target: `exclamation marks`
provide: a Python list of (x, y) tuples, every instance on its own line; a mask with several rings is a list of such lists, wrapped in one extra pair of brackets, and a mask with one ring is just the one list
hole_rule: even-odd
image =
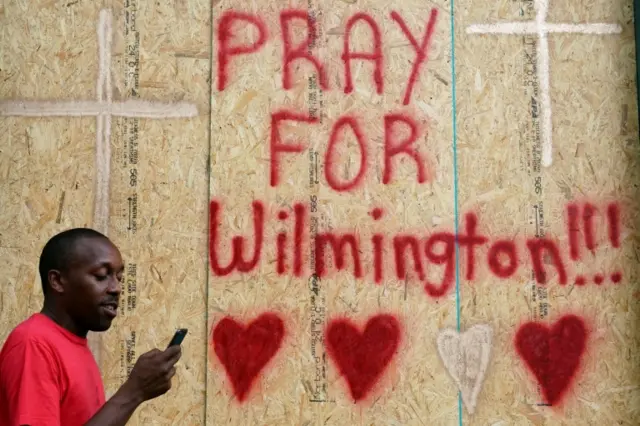
[(568, 223), (568, 229), (570, 249), (570, 255), (572, 260), (578, 260), (580, 257), (579, 238), (580, 230), (580, 226), (578, 222), (579, 208), (576, 204), (571, 204), (567, 207)]
[(607, 209), (607, 213), (609, 232), (609, 238), (613, 247), (618, 249), (620, 245), (620, 227), (619, 210), (618, 206), (614, 204), (610, 204)]
[(595, 255), (595, 251), (596, 245), (594, 234), (594, 216), (597, 212), (596, 208), (588, 203), (584, 205), (583, 212), (583, 224), (585, 232), (585, 244), (587, 248), (591, 253)]
[[(598, 245), (596, 234), (596, 221), (599, 211), (593, 204), (585, 203), (581, 210), (579, 204), (570, 204), (567, 208), (568, 234), (569, 240), (570, 257), (574, 261), (580, 260), (582, 256), (581, 247), (581, 235), (584, 239), (584, 245), (588, 251), (595, 255), (595, 251)], [(613, 248), (619, 248), (620, 244), (620, 216), (619, 207), (614, 203), (607, 205), (606, 216), (607, 227), (608, 231), (607, 234), (609, 242)], [(605, 274), (601, 273), (596, 273), (593, 277), (593, 282), (597, 285), (602, 285), (605, 281)], [(582, 275), (578, 275), (575, 279), (575, 285), (580, 286), (586, 285), (588, 279)], [(619, 283), (622, 277), (620, 272), (613, 272), (609, 277), (612, 283)]]
[[(620, 248), (620, 216), (619, 207), (613, 203), (608, 206), (607, 211), (608, 233), (609, 239), (611, 243), (614, 248)], [(610, 276), (613, 283), (618, 283), (622, 280), (622, 276), (620, 272), (615, 272)]]

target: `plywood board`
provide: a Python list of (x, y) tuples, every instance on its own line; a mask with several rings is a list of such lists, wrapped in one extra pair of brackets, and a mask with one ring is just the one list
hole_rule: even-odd
[[(130, 0), (123, 2), (13, 2), (2, 7), (2, 115), (2, 119), (3, 219), (2, 242), (7, 273), (3, 279), (2, 339), (17, 323), (43, 306), (36, 263), (42, 246), (54, 233), (72, 226), (91, 226), (107, 234), (119, 246), (126, 264), (120, 316), (108, 333), (89, 336), (102, 370), (108, 397), (123, 383), (138, 356), (150, 349), (166, 347), (176, 327), (189, 327), (190, 333), (184, 344), (185, 356), (171, 394), (145, 404), (133, 417), (131, 424), (156, 424), (168, 418), (179, 424), (199, 424), (203, 419), (206, 331), (205, 327), (207, 174), (209, 106), (208, 59), (210, 8), (209, 2), (191, 2), (187, 5), (162, 5), (150, 2)], [(84, 115), (102, 107), (102, 116), (69, 116), (79, 109)], [(166, 404), (170, 400), (181, 401), (180, 405)]]
[[(473, 424), (561, 424), (583, 420), (634, 422), (634, 381), (615, 374), (631, 370), (634, 357), (618, 360), (615, 367), (597, 362), (604, 356), (611, 359), (637, 338), (631, 325), (635, 274), (633, 241), (621, 236), (612, 242), (607, 235), (607, 207), (620, 208), (620, 228), (633, 229), (635, 163), (635, 103), (631, 92), (633, 71), (631, 27), (623, 25), (630, 11), (610, 6), (589, 9), (561, 3), (527, 2), (475, 8), (461, 2), (452, 23), (448, 4), (357, 2), (335, 2), (291, 5), (309, 10), (318, 28), (311, 52), (323, 67), (321, 71), (307, 57), (287, 65), (282, 55), (303, 41), (307, 25), (302, 18), (289, 25), (296, 37), (287, 48), (282, 20), (289, 9), (221, 2), (212, 28), (217, 36), (229, 8), (255, 17), (236, 16), (235, 34), (228, 37), (250, 51), (224, 62), (225, 39), (215, 38), (212, 72), (219, 89), (212, 108), (212, 199), (220, 209), (211, 226), (217, 237), (211, 255), (225, 266), (232, 259), (231, 237), (245, 237), (245, 260), (251, 260), (257, 247), (251, 202), (264, 202), (264, 233), (259, 260), (234, 273), (212, 267), (209, 307), (213, 340), (217, 330), (223, 348), (228, 316), (246, 324), (268, 311), (280, 316), (287, 332), (278, 351), (258, 374), (249, 394), (242, 393), (242, 378), (231, 379), (245, 355), (237, 346), (226, 371), (223, 356), (210, 352), (214, 371), (208, 382), (208, 424), (215, 424), (213, 413), (224, 412), (232, 424), (286, 424), (294, 416), (296, 423)], [(373, 315), (395, 315), (402, 330), (397, 353), (368, 395), (348, 389), (348, 374), (331, 353), (332, 320), (347, 317), (362, 329)], [(585, 323), (587, 340), (577, 384), (560, 400), (561, 385), (550, 384), (546, 395), (526, 367), (527, 342), (515, 343), (529, 321), (549, 326), (572, 314)], [(490, 360), (482, 365), (478, 341), (469, 343), (470, 371), (445, 369), (435, 344), (443, 329), (467, 331), (480, 323), (489, 328)], [(410, 155), (392, 158), (393, 177), (386, 183), (384, 147), (404, 139), (385, 139), (384, 114), (401, 114), (403, 120), (415, 119), (419, 152), (426, 177), (422, 182), (415, 162)], [(327, 258), (328, 276), (317, 280), (317, 234), (357, 235), (361, 277), (346, 244), (343, 265), (334, 265), (335, 251)], [(353, 30), (349, 49), (370, 54), (369, 61), (351, 61), (354, 91), (349, 93), (343, 55), (349, 19), (361, 13), (375, 21), (382, 44), (381, 91), (377, 91), (374, 60), (375, 35), (362, 19)], [(450, 286), (440, 295), (437, 286), (427, 288), (408, 254), (404, 278), (395, 255), (393, 237), (412, 235), (420, 241), (420, 259), (430, 282), (441, 283), (450, 265)], [(326, 160), (335, 123), (346, 115), (356, 119), (367, 154), (366, 171), (351, 192), (330, 185), (332, 176), (342, 183), (357, 179), (363, 154), (351, 129), (336, 146), (334, 159)], [(408, 103), (404, 103), (416, 52), (393, 11), (421, 43), (433, 9), (438, 13), (426, 60)], [(300, 152), (271, 152), (276, 114), (285, 108), (292, 112), (276, 143), (304, 146)], [(597, 245), (592, 253), (586, 252), (582, 216), (585, 205), (598, 213), (586, 222)], [(306, 214), (299, 252), (296, 247), (295, 203), (303, 203)], [(461, 238), (459, 263), (443, 242), (457, 231)], [(572, 202), (579, 213), (579, 233), (568, 233), (568, 208)], [(477, 221), (476, 234), (486, 239), (469, 255), (469, 223)], [(537, 34), (517, 35), (525, 26), (545, 28), (546, 51)], [(536, 253), (536, 244), (557, 250), (563, 272), (554, 273), (554, 251)], [(364, 351), (357, 365), (371, 368), (379, 353)], [(430, 252), (429, 236), (441, 231), (441, 247)], [(276, 172), (282, 176), (277, 184), (272, 181), (274, 158), (282, 158)], [(296, 253), (301, 253), (304, 272), (295, 274)], [(513, 22), (505, 27), (482, 27), (500, 21)], [(568, 25), (542, 27), (541, 19)], [(376, 207), (385, 212), (378, 221), (371, 216)], [(312, 124), (294, 116), (320, 117)], [(601, 299), (611, 302), (611, 310), (601, 310)], [(630, 325), (612, 332), (611, 322)], [(459, 398), (455, 375), (467, 398)], [(580, 327), (570, 338), (581, 344)], [(278, 251), (286, 231), (286, 250)], [(324, 74), (328, 88), (320, 91)]]

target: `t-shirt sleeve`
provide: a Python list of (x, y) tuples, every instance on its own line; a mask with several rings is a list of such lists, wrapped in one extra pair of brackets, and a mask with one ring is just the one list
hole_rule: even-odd
[(2, 390), (6, 398), (4, 407), (9, 419), (9, 426), (60, 426), (60, 401), (59, 370), (58, 365), (51, 351), (43, 344), (36, 341), (26, 340), (16, 344), (7, 355), (0, 371)]

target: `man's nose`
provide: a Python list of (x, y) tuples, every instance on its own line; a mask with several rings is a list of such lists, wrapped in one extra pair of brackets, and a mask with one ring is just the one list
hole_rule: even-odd
[(110, 284), (108, 289), (108, 293), (117, 295), (121, 295), (120, 294), (122, 290), (122, 284), (120, 280), (116, 277), (114, 277), (110, 280)]

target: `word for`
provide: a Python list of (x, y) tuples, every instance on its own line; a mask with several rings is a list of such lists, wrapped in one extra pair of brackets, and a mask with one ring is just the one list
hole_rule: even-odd
[[(368, 147), (370, 143), (363, 129), (359, 119), (351, 115), (346, 115), (340, 117), (334, 124), (331, 131), (324, 160), (324, 171), (326, 180), (330, 187), (339, 192), (352, 190), (362, 183), (368, 169), (370, 153)], [(393, 170), (393, 157), (401, 154), (412, 158), (415, 162), (417, 169), (417, 182), (422, 183), (427, 180), (426, 162), (423, 156), (414, 145), (422, 136), (418, 122), (408, 114), (389, 113), (384, 116), (384, 168), (382, 181), (385, 185), (390, 182)], [(279, 127), (280, 122), (291, 121), (314, 124), (319, 122), (318, 117), (283, 110), (271, 113), (270, 152), (270, 185), (276, 187), (279, 183), (280, 158), (283, 153), (301, 153), (308, 148), (300, 144), (283, 143)], [(356, 139), (360, 156), (360, 162), (358, 171), (354, 177), (347, 181), (342, 182), (339, 178), (336, 165), (336, 148), (344, 139), (344, 135), (347, 130), (351, 131)], [(408, 130), (408, 136), (404, 137), (400, 136), (399, 128), (404, 128)]]
[[(478, 262), (483, 262), (497, 279), (512, 278), (523, 264), (520, 260), (524, 253), (529, 258), (537, 283), (548, 283), (549, 269), (553, 268), (561, 285), (568, 284), (567, 260), (554, 240), (547, 237), (530, 238), (524, 241), (524, 247), (519, 248), (514, 240), (499, 238), (492, 241), (478, 229), (478, 220), (475, 214), (469, 212), (463, 216), (462, 232), (458, 234), (441, 230), (422, 235), (403, 233), (388, 235), (373, 233), (370, 238), (370, 252), (373, 266), (363, 266), (362, 256), (366, 247), (364, 239), (354, 232), (323, 232), (319, 229), (311, 235), (307, 223), (307, 207), (301, 203), (293, 204), (293, 232), (289, 232), (289, 211), (282, 209), (278, 211), (277, 218), (284, 230), (277, 233), (274, 246), (265, 242), (265, 207), (261, 201), (253, 201), (253, 238), (251, 256), (245, 253), (246, 238), (238, 235), (231, 237), (231, 260), (225, 265), (221, 265), (221, 249), (220, 236), (222, 202), (212, 199), (210, 206), (210, 225), (209, 252), (212, 271), (217, 276), (227, 276), (234, 272), (249, 273), (260, 264), (265, 246), (269, 245), (276, 254), (275, 268), (279, 275), (290, 274), (300, 278), (307, 273), (304, 266), (308, 263), (303, 257), (304, 249), (310, 245), (315, 275), (320, 278), (328, 276), (331, 265), (327, 260), (327, 255), (331, 255), (334, 267), (339, 271), (346, 270), (350, 258), (352, 275), (357, 278), (370, 278), (371, 270), (374, 283), (381, 284), (385, 277), (385, 265), (390, 264), (384, 254), (392, 253), (395, 277), (400, 280), (421, 280), (427, 294), (432, 297), (443, 297), (454, 285), (456, 243), (466, 259), (464, 263), (465, 279), (471, 281), (475, 279)], [(588, 203), (583, 206), (582, 222), (577, 220), (578, 205), (572, 204), (567, 207), (567, 217), (571, 259), (579, 259), (582, 234), (586, 248), (593, 251), (598, 244), (595, 234), (594, 218), (600, 210)], [(613, 203), (605, 207), (609, 241), (615, 249), (620, 246), (620, 222), (618, 205)], [(441, 279), (433, 281), (426, 275), (430, 267), (441, 269)], [(372, 222), (381, 221), (385, 213), (379, 207), (371, 211)], [(613, 272), (610, 276), (612, 283), (619, 283), (622, 277), (620, 272)], [(487, 248), (486, 258), (478, 260), (477, 252), (482, 248)], [(604, 274), (596, 274), (595, 284), (603, 284)], [(575, 285), (585, 285), (584, 276), (576, 277)]]
[[(219, 91), (223, 91), (226, 87), (229, 79), (230, 59), (235, 56), (256, 53), (263, 47), (270, 36), (265, 21), (258, 15), (231, 10), (226, 10), (220, 17), (217, 30), (218, 45), (217, 58), (217, 86)], [(310, 48), (313, 44), (317, 33), (317, 23), (308, 11), (300, 9), (291, 9), (280, 12), (280, 30), (282, 41), (282, 85), (285, 90), (292, 89), (293, 65), (296, 61), (304, 60), (316, 69), (321, 90), (329, 90), (329, 78), (324, 65), (320, 59), (313, 55)], [(359, 12), (351, 16), (346, 23), (343, 38), (343, 51), (341, 57), (344, 67), (344, 93), (351, 93), (354, 89), (352, 77), (351, 64), (353, 60), (371, 61), (374, 65), (373, 78), (377, 94), (382, 94), (384, 86), (383, 69), (385, 60), (383, 55), (381, 30), (376, 21), (367, 13)], [(390, 15), (415, 51), (415, 59), (409, 75), (403, 101), (404, 106), (409, 104), (414, 86), (417, 82), (421, 66), (428, 60), (428, 49), (434, 32), (438, 11), (433, 8), (422, 39), (419, 43), (416, 37), (409, 29), (399, 13), (392, 11)], [(351, 33), (356, 25), (366, 25), (371, 33), (373, 45), (370, 51), (353, 51), (351, 45)], [(246, 44), (233, 43), (234, 39), (233, 27), (238, 24), (252, 25), (258, 33), (256, 39)], [(293, 28), (298, 20), (306, 25), (306, 36), (302, 42), (296, 44), (293, 39)]]
[[(351, 396), (355, 402), (363, 401), (380, 381), (397, 353), (401, 342), (403, 328), (398, 320), (391, 314), (381, 314), (370, 317), (362, 330), (348, 318), (333, 318), (324, 330), (329, 357), (347, 385)], [(575, 380), (575, 376), (586, 348), (587, 330), (582, 319), (574, 315), (565, 315), (550, 327), (539, 322), (528, 322), (519, 327), (515, 339), (516, 352), (531, 371), (541, 387), (543, 395), (549, 405), (557, 405)], [(212, 331), (212, 346), (227, 375), (236, 398), (241, 402), (246, 401), (253, 383), (275, 357), (282, 344), (285, 334), (284, 322), (277, 313), (264, 313), (245, 326), (230, 317), (221, 320)], [(475, 343), (486, 346), (483, 357), (475, 360), (484, 372), (488, 363), (492, 331), (486, 326), (476, 326), (462, 335), (467, 342), (463, 347), (470, 354)], [(445, 331), (438, 340), (443, 345), (438, 349), (442, 356), (448, 344), (444, 341), (459, 339), (459, 334)], [(480, 385), (474, 385), (473, 407)], [(475, 374), (476, 383), (484, 378), (484, 374)], [(447, 356), (442, 357), (446, 367), (451, 371), (452, 365), (446, 363)], [(473, 343), (473, 334), (480, 340)]]

